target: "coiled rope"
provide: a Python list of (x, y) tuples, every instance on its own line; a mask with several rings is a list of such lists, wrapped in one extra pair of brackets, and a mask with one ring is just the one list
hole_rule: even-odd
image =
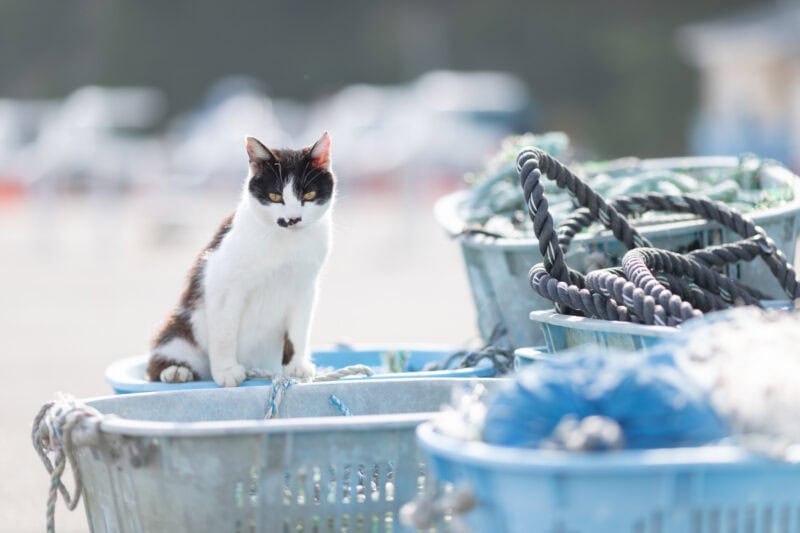
[[(650, 324), (675, 326), (704, 312), (725, 308), (740, 303), (759, 305), (761, 294), (713, 269), (732, 263), (762, 257), (791, 300), (800, 297), (800, 287), (793, 267), (762, 229), (747, 218), (719, 202), (691, 195), (638, 194), (607, 202), (589, 186), (558, 161), (538, 148), (522, 150), (517, 159), (517, 170), (543, 262), (534, 266), (529, 273), (530, 284), (542, 296), (553, 301), (560, 312), (579, 312), (588, 317)], [(657, 249), (631, 225), (626, 216), (648, 211), (655, 210), (694, 214), (723, 225), (743, 237), (741, 241), (694, 251), (684, 255)], [(623, 258), (621, 267), (597, 270), (586, 276), (566, 265), (565, 254), (573, 238), (581, 229), (598, 220), (630, 251)], [(576, 198), (580, 208), (556, 230), (540, 178), (544, 175)]]

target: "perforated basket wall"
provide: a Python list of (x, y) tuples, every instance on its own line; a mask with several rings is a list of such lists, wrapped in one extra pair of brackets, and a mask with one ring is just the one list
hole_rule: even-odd
[[(218, 531), (233, 532), (309, 532), (404, 531), (396, 516), (401, 505), (413, 499), (425, 485), (427, 468), (415, 442), (414, 429), (450, 398), (451, 388), (476, 380), (435, 379), (370, 381), (296, 385), (288, 388), (279, 409), (279, 419), (262, 420), (271, 398), (270, 387), (187, 391), (124, 395), (87, 402), (105, 414), (117, 414), (120, 418), (104, 417), (97, 444), (78, 448), (79, 466), (85, 481), (85, 508), (92, 531), (139, 532), (165, 531), (178, 532)], [(343, 417), (328, 399), (334, 393), (356, 416)], [(483, 380), (491, 389), (494, 380)]]
[(529, 450), (492, 446), (482, 443), (465, 443), (436, 434), (429, 423), (417, 429), (421, 444), (431, 458), (431, 467), (437, 478), (453, 483), (458, 489), (471, 489), (477, 506), (463, 517), (474, 532), (501, 531), (505, 533), (738, 533), (796, 532), (800, 529), (800, 465), (771, 460), (736, 447), (710, 446), (706, 447), (596, 453), (573, 453), (550, 450)]

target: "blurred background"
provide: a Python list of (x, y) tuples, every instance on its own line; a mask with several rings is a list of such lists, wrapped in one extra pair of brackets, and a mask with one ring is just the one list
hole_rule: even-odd
[[(334, 342), (432, 342), (460, 346), (476, 340), (475, 316), (459, 251), (435, 224), (430, 210), (436, 198), (463, 185), (463, 174), (479, 170), (507, 134), (562, 129), (583, 158), (754, 153), (779, 160), (798, 171), (800, 160), (800, 2), (735, 0), (566, 2), (482, 1), (426, 1), (255, 2), (78, 0), (74, 2), (0, 2), (0, 360), (5, 378), (0, 405), (0, 466), (7, 482), (0, 484), (0, 531), (42, 531), (47, 480), (25, 437), (35, 410), (60, 390), (82, 397), (110, 393), (102, 373), (114, 359), (146, 351), (151, 334), (179, 297), (186, 271), (221, 219), (234, 208), (247, 167), (243, 137), (254, 134), (270, 147), (310, 145), (326, 129), (332, 134), (334, 167), (339, 177), (335, 247), (325, 272), (312, 337), (315, 344)], [(69, 515), (62, 506), (57, 517), (60, 531), (84, 531), (83, 512)]]

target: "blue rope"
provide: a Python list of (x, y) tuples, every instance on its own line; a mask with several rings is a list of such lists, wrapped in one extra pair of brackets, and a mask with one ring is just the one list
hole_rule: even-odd
[(331, 394), (329, 397), (329, 401), (340, 411), (343, 416), (353, 416), (353, 414), (349, 408), (335, 395)]
[(272, 385), (272, 395), (269, 407), (264, 419), (271, 419), (275, 417), (284, 395), (287, 389), (296, 383), (296, 380), (292, 379), (274, 379)]

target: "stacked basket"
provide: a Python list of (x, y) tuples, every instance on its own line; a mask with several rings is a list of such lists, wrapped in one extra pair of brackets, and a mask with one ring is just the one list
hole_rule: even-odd
[[(483, 337), (487, 339), (499, 326), (508, 332), (507, 343), (514, 348), (544, 345), (546, 340), (541, 328), (528, 322), (531, 311), (551, 309), (552, 303), (529, 289), (528, 273), (531, 266), (543, 260), (538, 248), (538, 240), (533, 237), (511, 238), (497, 237), (466, 227), (464, 210), (471, 192), (458, 192), (441, 199), (436, 206), (437, 219), (450, 235), (457, 237), (462, 250)], [(754, 223), (762, 227), (788, 257), (794, 257), (800, 226), (800, 179), (777, 164), (766, 168), (755, 185), (765, 188), (778, 187), (789, 191), (791, 199), (780, 205), (752, 210), (749, 214)], [(654, 246), (670, 250), (689, 250), (734, 241), (734, 236), (730, 230), (712, 222), (682, 217), (677, 220), (659, 219), (640, 227), (641, 232)], [(690, 175), (701, 172), (734, 170), (743, 163), (741, 159), (732, 157), (699, 157), (647, 160), (633, 160), (604, 174), (612, 176), (667, 170), (679, 170)], [(572, 240), (572, 246), (567, 258), (569, 263), (579, 270), (585, 269), (590, 254), (597, 253), (612, 260), (623, 256), (625, 248), (608, 230), (578, 233)], [(773, 299), (787, 298), (761, 260), (726, 270), (728, 276), (754, 286)], [(593, 183), (590, 175), (587, 183)]]
[[(462, 515), (471, 531), (537, 532), (648, 533), (680, 532), (709, 533), (800, 532), (800, 476), (800, 446), (789, 448), (779, 460), (732, 445), (583, 452), (498, 445), (443, 434), (435, 424), (425, 423), (417, 431), (419, 441), (429, 455), (437, 479), (450, 483), (458, 494), (466, 494), (473, 508)], [(531, 185), (526, 179), (548, 156), (534, 149), (520, 156), (520, 183), (539, 239), (504, 239), (459, 227), (458, 210), (466, 195), (462, 193), (443, 199), (436, 208), (441, 223), (459, 237), (484, 334), (502, 325), (509, 333), (509, 340), (527, 366), (542, 361), (558, 366), (560, 353), (572, 347), (590, 345), (589, 354), (637, 349), (643, 363), (650, 348), (662, 358), (675, 344), (661, 342), (676, 335), (676, 327), (639, 324), (641, 315), (628, 322), (578, 316), (567, 304), (566, 287), (576, 279), (557, 252), (572, 243), (580, 247), (567, 255), (570, 265), (585, 270), (589, 253), (600, 252), (607, 257), (621, 258), (629, 247), (621, 244), (619, 231), (571, 234), (556, 243), (553, 220), (542, 216), (548, 208), (538, 183)], [(686, 219), (639, 226), (640, 233), (656, 247), (685, 251), (731, 242), (743, 237), (717, 223)], [(749, 285), (768, 299), (767, 307), (787, 306), (786, 299), (797, 298), (797, 279), (790, 264), (781, 266), (789, 284), (778, 282), (765, 261), (760, 260), (721, 269), (723, 277)], [(792, 260), (800, 223), (799, 179), (790, 173), (785, 185), (793, 191), (793, 199), (783, 205), (750, 213), (753, 219)], [(736, 159), (690, 159), (637, 162), (641, 167), (690, 169), (736, 165)], [(559, 283), (563, 301), (556, 300), (556, 305), (574, 314), (553, 312), (553, 301), (540, 296), (546, 276)], [(529, 378), (553, 403), (558, 394), (538, 374), (530, 373)], [(541, 423), (541, 418), (529, 418), (519, 424), (521, 433)], [(587, 310), (607, 298), (617, 298), (610, 292), (588, 301)], [(618, 300), (620, 313), (634, 312), (633, 302)], [(593, 202), (582, 190), (576, 191), (582, 205)], [(703, 285), (690, 287), (703, 297)], [(542, 175), (561, 164), (549, 163)], [(503, 403), (505, 417), (514, 408)], [(777, 254), (774, 245), (763, 255)], [(671, 287), (669, 276), (658, 280)], [(613, 223), (601, 212), (606, 227)]]

